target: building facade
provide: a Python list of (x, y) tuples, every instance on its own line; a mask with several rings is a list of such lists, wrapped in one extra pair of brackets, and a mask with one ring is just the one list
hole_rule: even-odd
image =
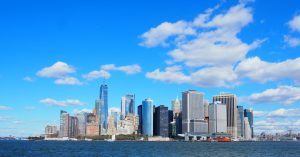
[(223, 104), (226, 104), (227, 108), (227, 133), (231, 134), (233, 138), (237, 138), (237, 113), (238, 115), (237, 108), (237, 99), (236, 95), (232, 94), (221, 94), (213, 97), (213, 102), (219, 101)]
[(103, 129), (107, 129), (107, 127), (108, 119), (107, 121), (108, 115), (108, 86), (106, 84), (102, 84), (100, 87), (100, 98), (99, 96), (100, 100), (104, 101), (103, 102), (103, 110), (101, 110), (101, 124), (102, 122), (101, 126)]
[(59, 136), (62, 137), (69, 137), (69, 114), (65, 111), (61, 110), (60, 113), (60, 127)]
[(253, 124), (253, 110), (251, 109), (245, 109), (244, 112), (244, 117), (247, 117), (248, 119), (251, 132), (251, 137), (253, 138), (254, 137)]
[(158, 136), (167, 137), (169, 136), (169, 116), (168, 107), (163, 106), (165, 105), (161, 105), (155, 108), (154, 117), (155, 121), (154, 122), (154, 126), (155, 130), (154, 131), (154, 135)]
[(238, 116), (237, 120), (238, 118), (237, 123), (237, 134), (238, 138), (243, 138), (244, 136), (244, 111), (243, 106), (237, 106), (237, 112), (238, 110), (237, 118)]
[(226, 133), (227, 131), (227, 114), (226, 109), (227, 109), (226, 105), (221, 103), (221, 102), (216, 101), (216, 102), (210, 104), (209, 107), (209, 133)]
[(76, 116), (78, 120), (78, 135), (81, 136), (86, 136), (86, 129), (87, 117), (88, 113), (84, 112), (79, 112), (81, 113), (77, 113)]
[(142, 103), (142, 125), (143, 135), (152, 136), (153, 136), (153, 100), (149, 98), (145, 99)]

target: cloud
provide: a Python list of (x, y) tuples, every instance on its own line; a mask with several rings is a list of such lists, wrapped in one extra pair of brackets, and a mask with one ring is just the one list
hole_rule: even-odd
[(171, 36), (180, 35), (195, 35), (196, 33), (194, 29), (190, 27), (189, 23), (184, 21), (177, 21), (179, 22), (172, 23), (168, 22), (164, 22), (154, 28), (151, 28), (149, 31), (142, 34), (141, 37), (143, 40), (144, 41), (140, 43), (141, 46), (150, 47), (154, 47), (160, 45), (165, 46), (169, 45), (164, 41)]
[(85, 108), (80, 110), (78, 109), (74, 109), (73, 112), (74, 114), (85, 113), (92, 113), (92, 110), (90, 109)]
[(293, 19), (288, 22), (288, 24), (291, 30), (292, 29), (294, 31), (300, 32), (300, 15), (297, 15), (293, 17)]
[(292, 59), (281, 62), (269, 62), (263, 61), (258, 57), (253, 57), (244, 60), (240, 63), (238, 65), (235, 70), (240, 77), (245, 77), (250, 79), (256, 82), (264, 83), (268, 81), (274, 81), (284, 79), (290, 79), (296, 82), (296, 83), (300, 82), (300, 57), (295, 59)]
[(170, 83), (179, 83), (177, 84), (187, 83), (202, 87), (231, 87), (237, 85), (237, 76), (234, 72), (232, 68), (230, 66), (220, 67), (213, 67), (203, 68), (194, 72), (190, 73), (192, 74), (187, 75), (182, 72), (181, 66), (172, 66), (166, 68), (165, 71), (161, 71), (157, 69), (152, 72), (148, 72), (146, 73), (146, 77), (152, 79)]
[(119, 67), (113, 64), (106, 64), (101, 66), (100, 70), (96, 70), (92, 71), (87, 74), (83, 75), (83, 79), (84, 78), (88, 80), (92, 80), (96, 79), (101, 78), (107, 79), (111, 77), (110, 71), (119, 71), (123, 72), (127, 74), (133, 74), (141, 72), (141, 67), (139, 65), (135, 64), (130, 65), (120, 66)]
[(181, 73), (181, 66), (171, 66), (166, 68), (165, 71), (160, 71), (160, 69), (157, 69), (152, 72), (148, 72), (146, 73), (146, 77), (152, 79), (161, 81), (165, 82), (174, 83), (182, 84), (180, 83), (187, 83), (191, 81), (191, 80), (190, 76), (185, 75), (182, 71)]
[[(174, 42), (175, 42), (175, 48), (168, 53), (174, 62), (183, 62), (188, 66), (196, 67), (208, 65), (230, 65), (244, 59), (246, 55), (249, 51), (259, 47), (261, 43), (265, 41), (265, 39), (261, 40), (257, 40), (249, 44), (242, 42), (237, 36), (241, 29), (253, 21), (252, 10), (243, 3), (242, 3), (232, 7), (224, 13), (221, 13), (211, 17), (213, 11), (217, 9), (218, 7), (214, 9), (208, 9), (205, 13), (198, 15), (192, 22), (183, 21), (179, 21), (172, 24), (168, 23), (168, 25), (172, 25), (180, 30), (194, 30), (193, 33), (187, 34), (191, 36), (187, 38), (184, 37), (187, 35), (186, 31), (174, 31), (172, 28), (164, 27), (166, 29), (161, 29), (162, 25), (166, 25), (165, 22), (143, 34), (152, 34), (154, 30), (161, 30), (159, 31), (155, 31), (155, 35), (145, 37), (142, 43), (151, 43), (155, 42), (155, 44), (147, 44), (152, 46), (156, 46), (161, 44), (166, 45), (166, 41), (169, 36), (176, 35)], [(184, 28), (175, 26), (179, 23), (185, 23)], [(156, 38), (160, 35), (163, 36), (162, 40)]]
[(281, 104), (288, 105), (293, 104), (299, 101), (300, 101), (300, 89), (299, 87), (289, 86), (279, 86), (278, 88), (270, 89), (268, 89), (260, 93), (255, 93), (245, 98), (248, 101), (255, 104)]
[(135, 64), (131, 65), (121, 66), (118, 67), (113, 64), (105, 64), (107, 65), (102, 65), (101, 68), (102, 70), (109, 71), (121, 71), (127, 74), (133, 74), (141, 72), (141, 67), (139, 65)]
[(3, 105), (0, 105), (0, 111), (3, 110), (12, 110), (12, 107), (7, 106)]
[(24, 109), (30, 111), (35, 110), (37, 108), (34, 106), (25, 106)]
[(28, 76), (27, 76), (23, 78), (24, 81), (33, 82), (33, 78), (32, 78)]
[(73, 99), (69, 99), (60, 101), (53, 99), (49, 98), (45, 98), (45, 99), (40, 100), (40, 104), (41, 103), (52, 106), (59, 106), (63, 107), (70, 106), (78, 106), (85, 105), (85, 103), (80, 101), (81, 100)]
[(292, 36), (285, 35), (284, 37), (284, 41), (291, 47), (296, 47), (300, 45), (300, 38), (290, 37)]
[(281, 118), (292, 117), (300, 117), (300, 108), (289, 109), (281, 108), (273, 111), (254, 111), (254, 116), (257, 117), (277, 117)]
[(66, 63), (59, 61), (55, 63), (52, 66), (43, 68), (43, 69), (37, 72), (37, 75), (41, 77), (51, 77), (58, 78), (65, 77), (67, 75), (75, 72), (75, 69), (71, 66)]
[(77, 79), (78, 78), (70, 77), (65, 77), (55, 80), (55, 84), (60, 85), (80, 85), (84, 84)]
[(268, 118), (268, 119), (256, 121), (254, 123), (254, 127), (255, 133), (259, 133), (264, 132), (273, 134), (278, 133), (286, 133), (289, 131), (287, 130), (292, 130), (294, 132), (299, 132), (300, 130), (300, 120), (296, 119), (281, 119), (275, 118), (277, 119), (272, 118)]

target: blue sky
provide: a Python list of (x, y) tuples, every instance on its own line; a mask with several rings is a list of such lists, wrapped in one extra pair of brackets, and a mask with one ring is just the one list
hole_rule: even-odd
[(235, 93), (239, 98), (239, 104), (247, 108), (253, 108), (255, 112), (255, 129), (257, 134), (263, 131), (272, 133), (285, 131), (291, 129), (296, 132), (300, 132), (300, 86), (300, 52), (300, 14), (299, 1), (288, 0), (283, 3), (279, 1), (221, 1), (217, 0), (205, 1), (194, 0), (184, 1), (120, 1), (113, 0), (109, 1), (25, 1), (12, 1), (0, 2), (0, 90), (0, 136), (14, 135), (21, 136), (34, 135), (42, 133), (46, 124), (59, 124), (59, 110), (63, 109), (73, 114), (75, 110), (92, 109), (99, 92), (99, 87), (105, 77), (109, 88), (109, 107), (115, 107), (120, 108), (120, 97), (128, 93), (136, 93), (136, 105), (140, 104), (143, 99), (150, 97), (154, 99), (155, 105), (162, 104), (170, 106), (171, 100), (181, 96), (181, 92), (190, 89), (194, 89), (205, 93), (205, 98), (211, 101), (213, 95), (223, 92)]

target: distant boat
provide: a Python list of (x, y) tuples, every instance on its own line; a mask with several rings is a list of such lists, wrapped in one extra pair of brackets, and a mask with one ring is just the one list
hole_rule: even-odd
[(217, 137), (215, 138), (208, 138), (208, 141), (213, 142), (231, 142), (231, 138), (227, 137)]
[(113, 134), (111, 139), (107, 139), (104, 141), (110, 142), (114, 142), (116, 138), (115, 139), (115, 134), (114, 136)]
[(92, 141), (92, 139), (86, 138), (83, 140), (88, 141)]

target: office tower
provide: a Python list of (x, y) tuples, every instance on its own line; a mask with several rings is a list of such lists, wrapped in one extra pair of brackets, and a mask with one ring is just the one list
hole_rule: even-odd
[(125, 118), (126, 112), (126, 98), (127, 97), (123, 96), (121, 98), (121, 113), (120, 118), (121, 120)]
[(69, 134), (69, 115), (66, 111), (62, 111), (61, 109), (60, 116), (60, 129), (59, 133), (60, 137), (67, 137), (69, 136), (68, 132)]
[(182, 95), (182, 132), (185, 133), (193, 133), (191, 134), (198, 133), (207, 133), (208, 131), (208, 125), (207, 121), (204, 120), (204, 111), (203, 98), (203, 94), (194, 90), (188, 90), (190, 91), (183, 92)]
[(209, 133), (226, 133), (227, 131), (227, 118), (226, 105), (221, 103), (222, 102), (216, 101), (215, 102), (210, 104), (209, 107)]
[(226, 104), (227, 108), (227, 133), (231, 134), (233, 138), (237, 138), (237, 113), (238, 115), (237, 108), (237, 99), (236, 95), (232, 94), (221, 94), (213, 97), (213, 102), (219, 101), (223, 104)]
[(178, 99), (178, 96), (175, 101), (174, 99), (171, 103), (172, 103), (173, 117), (175, 120), (175, 117), (179, 115), (181, 113), (182, 109), (181, 101)]
[(100, 127), (98, 121), (99, 119), (96, 114), (96, 110), (94, 109), (93, 113), (89, 113), (87, 116), (86, 132), (86, 136), (99, 136), (100, 134)]
[(48, 138), (53, 138), (57, 137), (58, 133), (57, 127), (56, 126), (48, 125), (45, 127), (45, 137)]
[(98, 118), (97, 121), (101, 130), (105, 130), (105, 127), (104, 126), (106, 125), (105, 120), (106, 119), (105, 116), (104, 112), (105, 108), (104, 103), (102, 99), (96, 99), (95, 104), (95, 109), (97, 117)]
[(89, 113), (83, 112), (79, 112), (81, 113), (77, 113), (76, 116), (78, 120), (78, 135), (81, 136), (85, 136), (86, 134), (86, 130), (87, 114)]
[(111, 111), (111, 115), (113, 116), (114, 120), (114, 124), (115, 128), (117, 128), (117, 124), (118, 124), (120, 118), (119, 117), (119, 113), (116, 111)]
[(115, 119), (114, 115), (110, 114), (112, 115), (109, 115), (108, 120), (108, 124), (107, 135), (115, 135), (117, 130), (116, 129), (115, 122), (114, 118)]
[(69, 130), (68, 128), (69, 134), (68, 132), (69, 136), (67, 137), (74, 137), (78, 136), (78, 120), (77, 118), (73, 116), (69, 116)]
[(244, 117), (248, 117), (249, 124), (251, 132), (251, 137), (253, 138), (254, 137), (253, 124), (253, 110), (251, 109), (245, 109), (244, 112)]
[(142, 127), (143, 135), (152, 136), (153, 136), (153, 100), (149, 98), (145, 99), (142, 103)]
[(175, 137), (176, 135), (176, 126), (175, 122), (176, 123), (173, 116), (174, 114), (173, 115), (173, 110), (168, 110), (168, 133), (169, 135), (167, 136), (171, 137)]
[(175, 121), (176, 129), (176, 134), (175, 132), (176, 135), (181, 134), (182, 134), (182, 113), (181, 113), (176, 117)]
[(238, 118), (237, 123), (237, 136), (242, 138), (243, 136), (244, 138), (244, 111), (243, 106), (237, 106), (237, 112), (238, 110), (237, 118), (238, 116), (237, 120)]
[(128, 114), (125, 118), (124, 120), (120, 120), (117, 130), (117, 135), (129, 135), (136, 134), (139, 128), (139, 117), (132, 114)]
[(125, 101), (126, 99), (125, 104), (125, 115), (126, 117), (129, 113), (134, 115), (135, 113), (135, 95), (133, 94), (128, 94), (124, 97), (126, 98)]
[(154, 120), (155, 118), (154, 125), (154, 135), (165, 137), (168, 137), (169, 132), (168, 131), (169, 125), (168, 120), (169, 122), (169, 116), (168, 107), (163, 106), (165, 105), (161, 105), (155, 108)]
[(108, 114), (108, 86), (106, 84), (102, 84), (100, 87), (100, 97), (99, 97), (103, 102), (103, 110), (101, 110), (101, 119), (104, 119), (100, 121), (102, 122), (100, 123), (102, 123), (101, 126), (102, 127), (105, 129), (107, 129), (107, 124), (108, 120), (107, 122)]
[(204, 115), (205, 119), (208, 119), (209, 115), (209, 104), (208, 100), (204, 100)]
[(143, 125), (142, 120), (142, 105), (139, 105), (138, 108), (138, 112), (139, 122), (138, 129), (138, 133), (143, 134), (142, 127), (143, 129), (142, 125), (143, 127), (142, 123)]
[(248, 117), (244, 117), (244, 139), (249, 140), (252, 138), (252, 132), (251, 134), (252, 131), (250, 126)]

